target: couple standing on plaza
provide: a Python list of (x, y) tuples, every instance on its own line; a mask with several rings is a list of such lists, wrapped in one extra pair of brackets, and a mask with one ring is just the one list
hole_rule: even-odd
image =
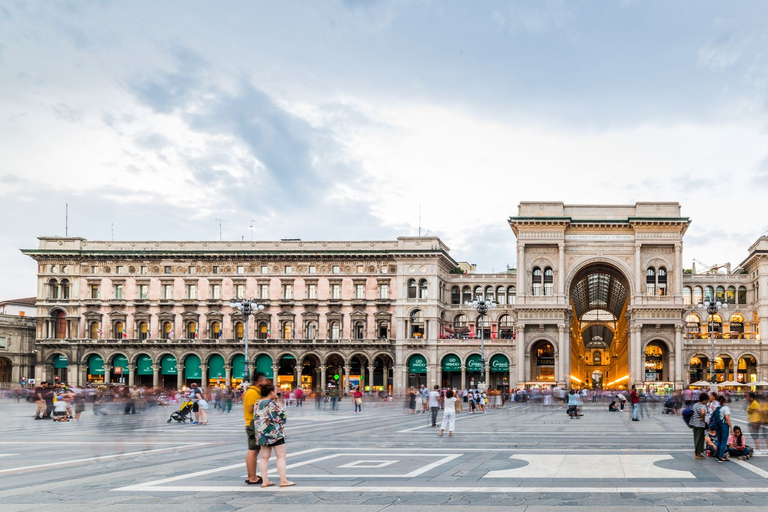
[(449, 437), (453, 437), (453, 431), (455, 427), (456, 411), (456, 404), (457, 398), (451, 389), (447, 390), (444, 399), (441, 394), (439, 386), (435, 385), (433, 390), (427, 392), (427, 404), (431, 413), (431, 426), (436, 428), (438, 414), (441, 407), (441, 401), (443, 408), (443, 419), (441, 425), (441, 429), (438, 436), (442, 437), (446, 428), (449, 433)]
[[(251, 485), (259, 485), (263, 488), (274, 486), (274, 482), (269, 482), (268, 471), (269, 459), (274, 449), (277, 460), (276, 464), (280, 487), (288, 487), (296, 484), (286, 479), (286, 453), (284, 425), (287, 420), (287, 415), (284, 409), (278, 403), (276, 390), (274, 386), (266, 377), (265, 373), (256, 373), (254, 384), (248, 386), (243, 397), (244, 419), (245, 419), (248, 448), (246, 459), (247, 476), (245, 483)], [(260, 476), (256, 474), (258, 465)]]

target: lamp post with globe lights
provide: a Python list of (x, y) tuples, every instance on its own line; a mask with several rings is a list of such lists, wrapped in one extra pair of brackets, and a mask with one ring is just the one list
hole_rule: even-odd
[(245, 366), (243, 378), (243, 382), (250, 382), (250, 364), (248, 348), (248, 323), (250, 315), (262, 310), (264, 310), (265, 306), (254, 299), (247, 299), (235, 298), (230, 301), (230, 307), (239, 310), (244, 316), (244, 346)]
[[(496, 307), (496, 303), (488, 299), (479, 298), (472, 301), (469, 301), (465, 304), (469, 307), (475, 308), (478, 312), (480, 316), (481, 344), (481, 381), (477, 388), (484, 392), (487, 388), (486, 384), (484, 342), (484, 317), (488, 312), (491, 309)], [(480, 389), (481, 385), (483, 389)]]
[(716, 301), (710, 299), (698, 304), (698, 308), (701, 309), (706, 310), (709, 316), (708, 319), (708, 327), (711, 346), (710, 371), (710, 380), (713, 384), (716, 382), (714, 370), (715, 356), (715, 341), (713, 327), (714, 319), (714, 315), (717, 314), (720, 309), (727, 309), (727, 303)]

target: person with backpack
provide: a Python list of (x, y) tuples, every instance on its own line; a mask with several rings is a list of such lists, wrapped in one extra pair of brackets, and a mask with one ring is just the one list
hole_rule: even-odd
[(726, 461), (725, 455), (727, 450), (728, 440), (732, 432), (731, 415), (730, 409), (726, 404), (726, 398), (721, 395), (716, 398), (720, 405), (711, 415), (710, 424), (710, 428), (717, 432), (717, 458), (718, 462), (722, 462)]
[[(693, 430), (694, 445), (695, 451), (695, 459), (705, 459), (705, 435), (706, 427), (705, 420), (707, 409), (707, 404), (708, 397), (707, 393), (703, 392), (698, 395), (699, 401), (693, 405), (692, 410), (688, 424)], [(685, 410), (683, 414), (685, 415)]]

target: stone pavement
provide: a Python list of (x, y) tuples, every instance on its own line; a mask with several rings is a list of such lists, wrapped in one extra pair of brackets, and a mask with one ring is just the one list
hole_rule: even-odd
[[(406, 507), (410, 510), (443, 510), (458, 505), (480, 510), (509, 510), (542, 511), (565, 506), (580, 506), (590, 510), (679, 510), (715, 506), (720, 510), (768, 510), (768, 456), (724, 463), (693, 460), (691, 432), (679, 417), (653, 412), (639, 422), (630, 422), (628, 413), (609, 413), (603, 404), (587, 404), (583, 418), (570, 420), (562, 406), (543, 407), (527, 404), (509, 404), (504, 410), (491, 410), (485, 415), (459, 414), (456, 436), (438, 438), (426, 415), (409, 415), (400, 403), (365, 403), (363, 415), (352, 415), (352, 401), (343, 401), (338, 411), (315, 409), (310, 402), (303, 408), (290, 408), (288, 427), (288, 475), (298, 486), (282, 489), (244, 485), (244, 434), (241, 407), (226, 416), (213, 412), (208, 426), (166, 423), (171, 407), (150, 408), (138, 415), (121, 415), (116, 408), (107, 416), (95, 416), (88, 409), (81, 422), (59, 423), (31, 420), (34, 406), (3, 401), (0, 410), (0, 511), (106, 509), (165, 510), (172, 504), (193, 510), (322, 510), (363, 512)], [(736, 402), (732, 407), (737, 424), (746, 424), (742, 406)]]

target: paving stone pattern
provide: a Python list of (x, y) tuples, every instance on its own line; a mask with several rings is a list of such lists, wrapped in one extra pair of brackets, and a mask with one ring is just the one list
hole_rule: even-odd
[[(639, 422), (630, 422), (628, 413), (609, 413), (603, 404), (586, 404), (583, 418), (570, 420), (563, 407), (514, 404), (481, 415), (459, 414), (455, 437), (437, 437), (437, 429), (430, 427), (429, 414), (409, 415), (400, 402), (364, 404), (364, 415), (352, 415), (352, 402), (343, 402), (338, 411), (308, 407), (288, 409), (288, 474), (297, 487), (264, 489), (244, 484), (245, 433), (241, 407), (224, 416), (213, 411), (208, 426), (166, 423), (171, 407), (149, 408), (136, 415), (123, 415), (117, 407), (106, 416), (96, 416), (88, 409), (81, 422), (59, 423), (32, 420), (34, 406), (7, 401), (0, 403), (0, 510), (7, 512), (34, 510), (98, 510), (167, 511), (170, 505), (201, 512), (238, 510), (363, 512), (403, 508), (426, 511), (451, 509), (543, 511), (575, 506), (589, 510), (687, 510), (711, 506), (723, 510), (768, 510), (768, 456), (724, 463), (693, 459), (691, 432), (678, 417), (653, 411)], [(743, 409), (738, 402), (732, 405), (736, 424), (746, 424)]]

